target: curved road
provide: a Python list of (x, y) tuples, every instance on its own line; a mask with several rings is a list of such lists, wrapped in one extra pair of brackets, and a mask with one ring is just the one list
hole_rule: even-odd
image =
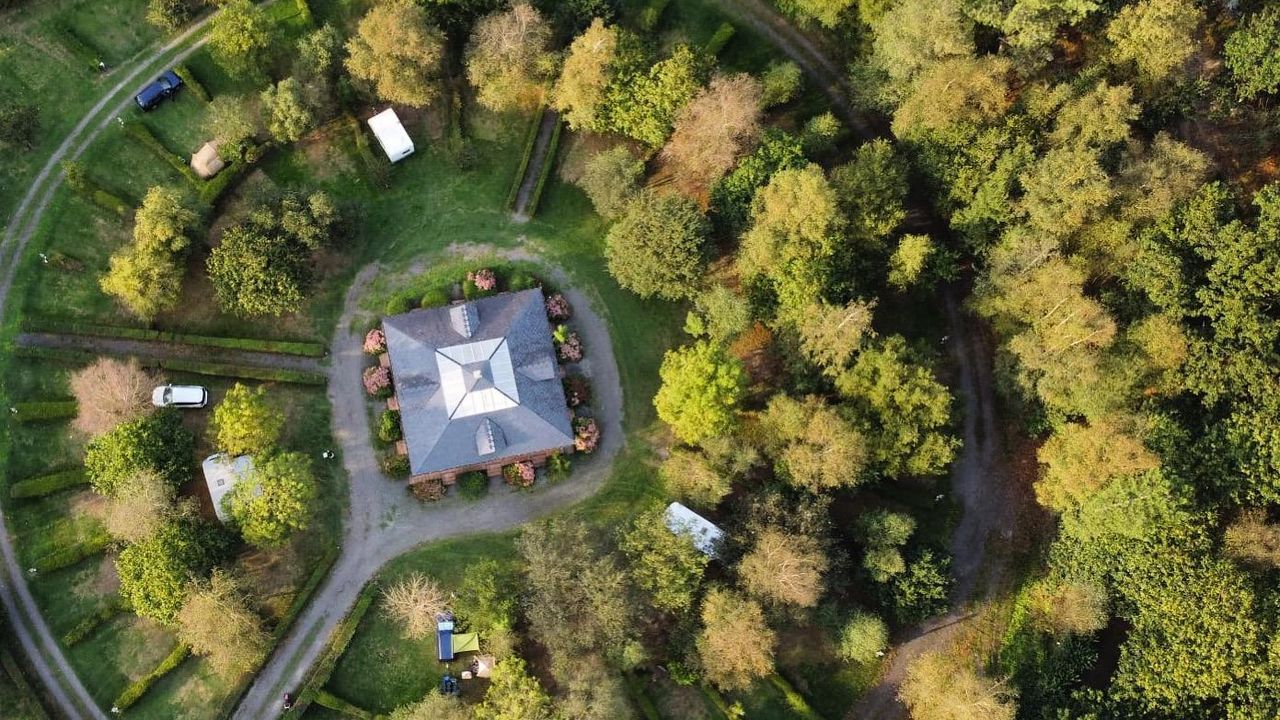
[[(280, 714), (283, 693), (298, 691), (306, 674), (324, 650), (334, 628), (354, 604), (362, 588), (391, 559), (421, 544), (475, 533), (504, 531), (592, 496), (603, 483), (622, 444), (622, 391), (607, 326), (587, 297), (577, 290), (565, 290), (575, 312), (573, 322), (591, 353), (579, 366), (592, 379), (596, 418), (601, 425), (602, 441), (592, 456), (575, 460), (573, 473), (567, 480), (528, 492), (512, 490), (498, 483), (483, 500), (467, 503), (455, 497), (436, 504), (425, 504), (409, 496), (404, 483), (390, 480), (381, 474), (371, 445), (366, 395), (360, 378), (364, 366), (362, 322), (358, 303), (370, 281), (383, 269), (377, 263), (363, 268), (349, 290), (331, 347), (328, 394), (332, 407), (333, 429), (349, 479), (349, 501), (340, 556), (323, 584), (265, 665), (259, 671), (233, 717), (243, 720), (261, 720)], [(560, 271), (547, 268), (559, 286), (569, 288), (569, 281)]]
[[(211, 16), (200, 21), (140, 61), (86, 113), (50, 157), (11, 216), (0, 244), (0, 318), (4, 317), (10, 306), (10, 295), (23, 253), (34, 234), (55, 192), (61, 184), (60, 162), (77, 159), (115, 117), (129, 108), (133, 97), (151, 78), (156, 68), (178, 64), (207, 41), (203, 36), (189, 43), (208, 23)], [(28, 588), (3, 512), (0, 508), (0, 600), (14, 627), (15, 634), (25, 654), (51, 699), (64, 716), (73, 720), (84, 718), (107, 720), (107, 716), (97, 706), (63, 655)]]

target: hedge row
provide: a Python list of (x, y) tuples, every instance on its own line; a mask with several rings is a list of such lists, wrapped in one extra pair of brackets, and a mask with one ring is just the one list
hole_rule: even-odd
[[(9, 677), (12, 683), (17, 689), (19, 696), (26, 701), (25, 703), (34, 720), (49, 720), (49, 715), (42, 704), (38, 695), (30, 683), (15, 659), (10, 653), (6, 644), (10, 639), (4, 634), (0, 632), (0, 671)], [(0, 0), (0, 8), (5, 7)], [(13, 646), (18, 645), (15, 639)]]
[(791, 713), (791, 717), (801, 720), (822, 720), (821, 716), (813, 709), (802, 695), (784, 678), (775, 672), (769, 678), (770, 683), (783, 694)]
[(174, 73), (180, 77), (191, 92), (203, 103), (209, 103), (212, 99), (209, 92), (194, 74), (186, 64), (180, 64), (173, 69)]
[(373, 719), (373, 714), (326, 690), (320, 689), (316, 694), (314, 702), (321, 706), (338, 712), (348, 717), (358, 718), (369, 720)]
[(525, 213), (530, 217), (535, 216), (543, 190), (551, 174), (551, 170), (555, 166), (557, 154), (563, 123), (558, 121), (554, 126), (547, 150), (543, 159), (543, 164), (539, 177), (530, 197)]
[(82, 543), (69, 547), (62, 548), (46, 555), (34, 561), (32, 565), (39, 573), (47, 573), (73, 566), (89, 558), (103, 553), (111, 543), (112, 539), (105, 531), (101, 530)]
[(145, 124), (140, 121), (135, 120), (125, 123), (126, 132), (144, 145), (156, 155), (167, 162), (195, 188), (200, 189), (204, 181), (189, 166), (185, 159), (173, 152), (160, 141)]
[(720, 25), (704, 47), (704, 52), (710, 57), (716, 57), (732, 39), (737, 31), (732, 24), (725, 22)]
[(27, 479), (14, 483), (9, 490), (10, 497), (14, 499), (25, 499), (43, 497), (67, 489), (80, 486), (89, 483), (83, 467), (66, 469)]
[(109, 326), (61, 319), (39, 318), (29, 318), (22, 322), (23, 331), (118, 338), (134, 340), (153, 341), (239, 350), (294, 355), (308, 357), (324, 357), (327, 348), (319, 343), (282, 341), (252, 338), (229, 338), (157, 331), (144, 328)]
[(117, 597), (114, 601), (107, 604), (82, 620), (62, 637), (62, 643), (67, 646), (73, 646), (84, 640), (106, 623), (118, 615), (129, 611), (127, 603), (122, 599)]
[(28, 402), (15, 403), (13, 407), (15, 420), (22, 423), (39, 422), (70, 419), (75, 417), (77, 413), (77, 404), (75, 400), (68, 400), (64, 401)]
[(198, 179), (197, 192), (199, 199), (207, 205), (211, 206), (215, 204), (220, 197), (244, 177), (265, 155), (271, 147), (270, 142), (260, 145), (254, 145), (245, 151), (243, 160), (234, 162), (220, 172), (213, 178), (207, 181)]
[(179, 642), (151, 673), (130, 684), (116, 699), (113, 704), (113, 712), (125, 710), (135, 704), (156, 682), (175, 669), (191, 655), (190, 647), (184, 643)]
[(543, 112), (540, 108), (534, 115), (527, 130), (522, 152), (522, 156), (507, 197), (505, 206), (508, 211), (513, 210), (518, 197), (520, 187), (522, 186), (541, 126)]
[(334, 630), (322, 657), (312, 668), (299, 694), (294, 711), (297, 716), (303, 715), (310, 704), (314, 702), (331, 675), (341, 657), (350, 643), (361, 621), (371, 606), (377, 592), (377, 586), (372, 583), (365, 586), (352, 609)]
[(356, 117), (348, 115), (347, 120), (354, 137), (354, 143), (357, 154), (364, 165), (371, 184), (376, 188), (387, 189), (390, 185), (390, 171), (388, 162), (378, 157), (371, 149), (368, 136), (365, 131), (362, 124)]
[[(328, 379), (324, 374), (305, 371), (254, 367), (180, 360), (159, 360), (139, 358), (141, 365), (177, 372), (269, 382), (282, 382), (306, 385), (325, 385)], [(77, 363), (90, 363), (100, 356), (93, 352), (47, 348), (31, 348), (21, 347), (14, 351), (13, 356), (25, 359), (38, 359)]]
[(70, 161), (64, 161), (62, 165), (66, 182), (69, 187), (78, 194), (99, 207), (115, 214), (120, 217), (124, 217), (129, 211), (129, 204), (123, 199), (109, 191), (89, 175), (81, 163)]

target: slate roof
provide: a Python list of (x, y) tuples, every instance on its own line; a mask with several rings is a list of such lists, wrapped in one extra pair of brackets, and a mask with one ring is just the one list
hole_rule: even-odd
[(555, 354), (541, 288), (488, 297), (445, 308), (423, 309), (385, 318), (383, 323), (412, 475), (437, 473), (468, 465), (498, 463), (504, 459), (573, 446), (571, 416), (556, 369)]

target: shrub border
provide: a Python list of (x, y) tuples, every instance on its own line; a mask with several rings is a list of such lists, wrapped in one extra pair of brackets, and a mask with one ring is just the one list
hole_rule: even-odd
[(327, 351), (326, 345), (316, 342), (282, 341), (253, 338), (234, 338), (169, 332), (140, 328), (104, 325), (57, 318), (25, 318), (22, 322), (23, 332), (40, 332), (163, 342), (220, 348), (292, 355), (317, 358), (324, 357)]
[(505, 203), (505, 208), (509, 211), (513, 210), (535, 146), (545, 108), (540, 107), (534, 115), (526, 133), (520, 162)]
[(137, 703), (154, 684), (181, 665), (191, 654), (191, 647), (179, 641), (170, 652), (150, 673), (127, 686), (113, 702), (113, 712), (117, 709), (121, 711), (125, 710)]
[[(327, 378), (324, 374), (310, 372), (180, 360), (161, 360), (137, 358), (141, 365), (166, 370), (212, 376), (254, 380), (269, 382), (284, 382), (305, 385), (323, 386), (327, 384)], [(49, 360), (76, 363), (87, 363), (97, 359), (99, 354), (86, 351), (20, 347), (14, 350), (13, 357), (26, 359)]]
[(332, 632), (323, 655), (307, 675), (294, 706), (294, 712), (301, 717), (328, 681), (338, 662), (352, 640), (361, 621), (370, 608), (377, 591), (377, 585), (372, 582), (365, 586), (352, 609), (339, 623)]
[(563, 127), (563, 121), (558, 120), (553, 128), (552, 133), (537, 182), (532, 192), (525, 212), (531, 218), (536, 214), (544, 188), (551, 174), (552, 168), (556, 165), (560, 139)]

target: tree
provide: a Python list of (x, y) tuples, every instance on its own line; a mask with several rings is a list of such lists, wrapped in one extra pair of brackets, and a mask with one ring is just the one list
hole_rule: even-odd
[(893, 287), (899, 290), (906, 290), (920, 282), (925, 274), (925, 268), (934, 255), (935, 247), (931, 238), (926, 235), (907, 234), (901, 238), (898, 245), (890, 257), (887, 281)]
[(1035, 486), (1036, 498), (1044, 506), (1059, 511), (1072, 507), (1116, 477), (1140, 473), (1156, 467), (1160, 460), (1128, 431), (1120, 418), (1106, 418), (1088, 424), (1070, 423), (1059, 426), (1036, 454), (1045, 471)]
[(108, 498), (102, 517), (103, 525), (113, 538), (129, 543), (140, 542), (153, 534), (173, 516), (176, 489), (153, 470), (141, 470), (122, 484), (113, 497)]
[(0, 107), (0, 146), (17, 150), (29, 150), (33, 147), (39, 127), (39, 110), (35, 105), (23, 104), (14, 104)]
[(1224, 48), (1224, 61), (1234, 77), (1238, 96), (1243, 100), (1253, 99), (1259, 95), (1274, 93), (1280, 86), (1280, 7), (1266, 6), (1259, 11), (1249, 16), (1241, 26), (1227, 38)]
[(468, 565), (456, 594), (458, 599), (459, 610), (455, 614), (460, 615), (471, 627), (488, 634), (491, 645), (493, 634), (511, 630), (515, 625), (517, 587), (515, 574), (492, 558)]
[(1111, 54), (1113, 62), (1120, 64), (1132, 63), (1143, 81), (1149, 84), (1161, 83), (1185, 64), (1195, 51), (1195, 33), (1204, 19), (1204, 12), (1190, 0), (1144, 0), (1122, 7), (1107, 27), (1106, 34), (1112, 45)]
[(1036, 582), (1028, 591), (1028, 602), (1036, 627), (1056, 635), (1088, 634), (1104, 628), (1108, 620), (1108, 598), (1103, 588), (1091, 583), (1045, 579)]
[(312, 503), (318, 494), (318, 488), (307, 455), (289, 452), (272, 455), (264, 461), (260, 458), (251, 473), (234, 487), (222, 501), (245, 541), (260, 547), (278, 547), (288, 540), (291, 535), (306, 528), (309, 523)]
[(803, 75), (799, 65), (789, 61), (776, 61), (770, 63), (760, 78), (761, 90), (760, 107), (766, 109), (790, 102), (799, 92), (803, 83)]
[(1011, 62), (1004, 57), (985, 56), (978, 58), (959, 57), (939, 62), (924, 69), (912, 84), (905, 99), (893, 115), (892, 128), (897, 137), (909, 139), (966, 125), (979, 125), (1003, 116), (1009, 105), (1007, 77), (1011, 70)]
[(263, 385), (253, 389), (237, 382), (227, 393), (215, 409), (210, 427), (210, 433), (218, 450), (233, 456), (260, 454), (272, 449), (279, 440), (285, 421), (284, 414), (269, 404), (266, 398), (266, 389)]
[(422, 699), (415, 703), (399, 707), (388, 716), (386, 720), (471, 720), (474, 716), (470, 707), (454, 696), (442, 694), (433, 689)]
[(249, 599), (232, 577), (224, 572), (215, 570), (207, 583), (195, 583), (187, 592), (186, 599), (175, 618), (180, 641), (190, 646), (193, 653), (206, 657), (215, 673), (228, 680), (233, 680), (255, 669), (265, 657), (271, 646), (271, 639), (262, 626), (261, 620), (249, 605)]
[(959, 442), (946, 431), (950, 421), (952, 397), (946, 387), (937, 381), (928, 367), (916, 362), (908, 351), (905, 340), (899, 336), (891, 336), (860, 352), (851, 368), (836, 377), (836, 387), (847, 400), (856, 424), (863, 431), (872, 464), (889, 477), (928, 475), (942, 472), (951, 461)]
[(714, 507), (732, 491), (732, 483), (730, 478), (716, 470), (702, 453), (677, 448), (672, 450), (659, 469), (659, 474), (667, 493), (679, 499), (699, 507)]
[(855, 4), (855, 0), (783, 0), (777, 4), (790, 14), (801, 18), (814, 20), (827, 28), (834, 28), (841, 22), (842, 16), (847, 9)]
[(812, 164), (804, 168), (779, 170), (756, 194), (751, 211), (752, 227), (743, 237), (737, 264), (744, 277), (762, 276), (772, 281), (784, 313), (802, 310), (816, 299), (822, 298), (830, 280), (832, 260), (841, 242), (846, 222), (839, 209), (836, 194), (819, 167)]
[(164, 31), (172, 32), (186, 24), (192, 19), (195, 13), (195, 3), (190, 0), (149, 0), (145, 17), (148, 23)]
[(884, 621), (874, 614), (862, 612), (854, 612), (842, 627), (840, 632), (837, 651), (841, 658), (849, 662), (870, 663), (889, 646), (889, 631)]
[(712, 184), (732, 169), (742, 155), (752, 149), (760, 132), (762, 86), (756, 79), (744, 73), (733, 75), (715, 75), (708, 86), (700, 90), (675, 118), (674, 131), (661, 154), (671, 167), (677, 182), (687, 194), (697, 196), (707, 191)]
[(476, 24), (466, 51), (466, 68), (468, 80), (477, 88), (477, 100), (481, 105), (497, 111), (536, 108), (543, 101), (547, 88), (555, 73), (557, 59), (551, 48), (553, 30), (532, 5), (518, 1), (507, 10), (486, 16)]
[(905, 545), (916, 529), (916, 521), (909, 515), (881, 510), (875, 510), (867, 513), (858, 518), (857, 525), (860, 537), (867, 550), (863, 560), (863, 566), (874, 581), (881, 584), (888, 583), (893, 577), (906, 571), (906, 564), (901, 554), (900, 547)]
[(264, 110), (267, 115), (267, 128), (275, 139), (283, 143), (294, 143), (315, 126), (315, 118), (303, 96), (303, 88), (297, 79), (290, 77), (263, 91), (261, 97)]
[(100, 494), (111, 497), (132, 478), (142, 471), (154, 471), (167, 483), (176, 488), (188, 480), (195, 448), (193, 436), (183, 425), (177, 410), (165, 409), (152, 414), (125, 422), (92, 440), (87, 446), (85, 460), (86, 473), (94, 490)]
[(601, 107), (605, 100), (607, 87), (614, 74), (621, 30), (597, 17), (586, 30), (571, 43), (559, 77), (550, 95), (550, 105), (560, 111), (571, 129), (580, 130), (594, 127), (597, 123)]
[(715, 685), (726, 690), (740, 690), (750, 686), (754, 681), (772, 673), (776, 633), (766, 625), (763, 612), (759, 604), (732, 590), (713, 587), (704, 598), (701, 613), (703, 627), (696, 640), (696, 647), (707, 678)]
[(750, 594), (768, 602), (806, 607), (815, 607), (823, 592), (823, 578), (828, 568), (828, 561), (820, 544), (812, 538), (786, 532), (779, 528), (766, 528), (758, 533), (753, 547), (741, 560), (738, 570), (743, 588)]
[(1140, 108), (1133, 100), (1133, 89), (1127, 85), (1113, 86), (1101, 81), (1090, 90), (1064, 103), (1055, 115), (1053, 131), (1049, 135), (1050, 141), (1061, 146), (1077, 145), (1105, 151), (1127, 140), (1130, 135), (1130, 124), (1138, 118)]
[(752, 153), (741, 160), (735, 169), (713, 186), (710, 195), (711, 210), (719, 225), (728, 234), (737, 236), (750, 220), (752, 201), (758, 190), (767, 184), (777, 172), (786, 169), (803, 167), (807, 163), (800, 139), (775, 128), (764, 128), (760, 143)]
[(662, 384), (653, 402), (660, 418), (671, 426), (678, 438), (687, 443), (697, 443), (704, 439), (729, 433), (737, 423), (736, 407), (745, 388), (745, 376), (739, 362), (725, 355), (722, 348), (701, 340), (688, 346), (667, 351), (660, 369)]
[(694, 296), (694, 309), (686, 316), (685, 331), (695, 337), (706, 336), (714, 343), (727, 343), (750, 327), (752, 319), (750, 305), (746, 299), (724, 285), (716, 284)]
[(225, 0), (211, 22), (209, 45), (216, 60), (229, 74), (259, 76), (263, 74), (268, 52), (273, 42), (273, 25), (264, 12), (249, 0)]
[(812, 304), (796, 318), (796, 329), (800, 342), (800, 349), (809, 360), (817, 364), (828, 374), (837, 375), (845, 368), (852, 357), (874, 333), (871, 327), (874, 303), (855, 300), (842, 307), (834, 306), (824, 302)]
[(956, 58), (971, 58), (974, 52), (974, 24), (966, 15), (960, 0), (904, 0), (893, 5), (876, 25), (872, 62), (888, 76), (891, 82), (900, 88), (904, 88), (925, 69), (945, 60)]
[(335, 86), (343, 52), (343, 37), (333, 25), (327, 23), (298, 40), (292, 74), (302, 85), (307, 105), (319, 119), (327, 117), (336, 111)]
[(207, 107), (203, 129), (218, 145), (218, 153), (221, 158), (233, 161), (242, 158), (244, 151), (257, 132), (257, 124), (245, 98), (243, 97), (223, 94), (213, 98)]
[(572, 659), (571, 663), (562, 663), (572, 666), (556, 670), (558, 681), (562, 675), (566, 693), (558, 708), (562, 717), (577, 720), (632, 720), (636, 715), (626, 683), (616, 671), (612, 671), (597, 654)]
[(1244, 510), (1225, 530), (1223, 539), (1224, 553), (1234, 559), (1256, 567), (1269, 568), (1280, 567), (1280, 524), (1267, 522), (1265, 512), (1258, 509)]
[(1160, 132), (1142, 153), (1130, 153), (1123, 159), (1116, 184), (1121, 196), (1120, 204), (1122, 216), (1127, 220), (1155, 222), (1172, 211), (1176, 205), (1194, 196), (1209, 176), (1210, 164), (1206, 155), (1174, 139), (1168, 133)]
[(909, 667), (899, 692), (899, 697), (916, 720), (1013, 720), (1016, 714), (1016, 693), (1003, 682), (987, 678), (968, 666), (946, 657), (936, 651), (929, 651), (919, 656)]
[(887, 587), (888, 599), (898, 622), (905, 625), (917, 623), (946, 611), (948, 604), (948, 595), (951, 584), (950, 571), (950, 559), (946, 557), (936, 558), (931, 550), (926, 549), (919, 552), (907, 565), (905, 571), (894, 576)]
[(409, 640), (420, 640), (436, 632), (437, 615), (449, 609), (448, 600), (445, 593), (435, 581), (420, 572), (412, 572), (398, 580), (382, 591), (382, 604), (385, 612), (401, 626), (404, 637)]
[(347, 43), (346, 67), (354, 77), (372, 84), (380, 100), (417, 107), (426, 107), (436, 98), (445, 41), (443, 33), (428, 24), (426, 12), (411, 0), (385, 0), (372, 8), (359, 22), (356, 33)]
[(626, 145), (619, 145), (595, 154), (586, 162), (584, 171), (577, 183), (592, 202), (597, 213), (607, 219), (614, 219), (623, 214), (632, 200), (636, 198), (644, 171), (644, 162), (634, 157)]
[(120, 580), (120, 594), (138, 615), (167, 625), (172, 623), (186, 600), (190, 577), (202, 577), (225, 554), (226, 544), (218, 528), (191, 517), (183, 517), (166, 522), (150, 537), (126, 547), (117, 557), (115, 563)]
[(602, 120), (597, 124), (596, 130), (611, 130), (643, 142), (653, 148), (661, 147), (671, 132), (673, 123), (678, 113), (697, 93), (705, 79), (707, 66), (687, 45), (677, 45), (670, 57), (655, 64), (647, 70), (627, 74), (624, 81), (610, 84), (607, 88)]
[(492, 673), (490, 684), (483, 702), (475, 708), (474, 716), (476, 720), (553, 720), (556, 716), (552, 702), (533, 677), (528, 674), (524, 660), (518, 657), (509, 657), (497, 663)]
[(892, 145), (886, 139), (880, 138), (859, 146), (850, 162), (833, 169), (830, 181), (837, 195), (841, 209), (848, 221), (849, 232), (856, 238), (875, 247), (886, 236), (895, 230), (906, 217), (905, 201), (909, 190), (907, 162), (895, 152)]
[(152, 411), (151, 394), (159, 379), (142, 368), (136, 359), (122, 360), (100, 357), (91, 364), (70, 374), (69, 386), (77, 405), (77, 414), (72, 423), (75, 429), (90, 436), (100, 435), (123, 423), (133, 420)]
[(1012, 0), (1014, 2), (973, 4), (971, 13), (979, 22), (1002, 29), (1021, 64), (1031, 69), (1049, 59), (1049, 47), (1061, 26), (1077, 23), (1101, 6), (1100, 0)]
[(656, 508), (640, 514), (624, 529), (619, 538), (619, 548), (628, 561), (628, 571), (636, 586), (648, 593), (654, 607), (663, 612), (682, 613), (692, 607), (709, 558), (697, 550), (689, 536), (681, 533), (674, 533), (668, 528), (664, 509)]
[(801, 401), (780, 393), (771, 398), (765, 412), (759, 416), (758, 431), (766, 452), (775, 459), (775, 472), (789, 483), (814, 493), (855, 485), (861, 481), (867, 458), (863, 435), (836, 411), (817, 397), (810, 396)]
[(132, 313), (141, 319), (149, 321), (161, 313), (173, 309), (179, 302), (186, 255), (200, 218), (190, 207), (186, 198), (174, 189), (165, 187), (153, 187), (148, 192), (134, 218), (133, 242), (111, 256), (108, 273), (99, 280), (103, 292), (115, 297)]
[(709, 223), (693, 201), (676, 195), (663, 195), (643, 190), (627, 207), (624, 215), (608, 232), (605, 239), (605, 257), (610, 274), (624, 287), (646, 298), (655, 296), (671, 300), (677, 300), (692, 295), (701, 279), (706, 260)]

